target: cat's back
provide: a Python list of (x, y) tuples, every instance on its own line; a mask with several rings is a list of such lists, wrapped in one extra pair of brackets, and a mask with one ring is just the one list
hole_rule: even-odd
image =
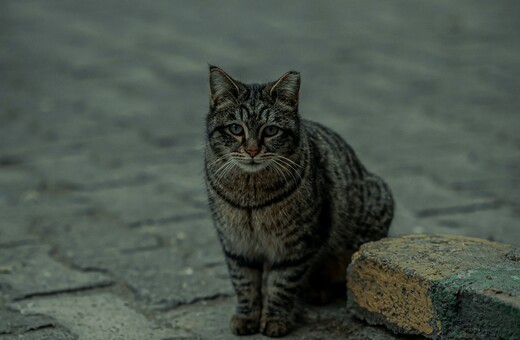
[(303, 130), (319, 160), (316, 165), (322, 169), (321, 174), (325, 177), (326, 189), (330, 196), (329, 200), (330, 212), (334, 227), (332, 232), (336, 234), (335, 239), (341, 241), (334, 248), (340, 248), (344, 239), (348, 237), (356, 247), (365, 242), (370, 241), (373, 236), (380, 238), (385, 236), (393, 216), (393, 201), (390, 189), (382, 179), (365, 168), (350, 145), (337, 133), (321, 124), (306, 120), (302, 122)]
[(331, 181), (338, 184), (338, 181), (351, 181), (362, 180), (369, 174), (358, 158), (355, 152), (349, 144), (337, 133), (331, 129), (321, 124), (308, 120), (302, 120), (302, 128), (304, 133), (308, 139), (310, 144), (319, 160), (319, 165), (326, 169)]

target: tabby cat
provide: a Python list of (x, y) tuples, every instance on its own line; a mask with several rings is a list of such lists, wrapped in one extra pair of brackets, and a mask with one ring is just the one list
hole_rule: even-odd
[(207, 116), (207, 146), (205, 152), (205, 169), (210, 208), (223, 249), (238, 302), (230, 326), (233, 334), (242, 335), (260, 332), (271, 337), (283, 336), (292, 330), (296, 298), (301, 296), (315, 302), (326, 302), (338, 284), (345, 288), (345, 270), (351, 255), (362, 243), (386, 237), (393, 215), (393, 201), (390, 190), (380, 178), (366, 170), (350, 147), (338, 134), (319, 124), (301, 119), (298, 112), (300, 77), (298, 72), (290, 71), (274, 82), (263, 84), (245, 84), (234, 79), (218, 67), (210, 66), (210, 110)]

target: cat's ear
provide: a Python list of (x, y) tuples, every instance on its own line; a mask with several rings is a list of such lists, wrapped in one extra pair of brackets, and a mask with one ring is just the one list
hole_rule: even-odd
[(242, 84), (235, 80), (220, 68), (219, 67), (210, 65), (209, 68), (210, 101), (210, 104), (213, 106), (217, 104), (222, 101), (226, 101), (237, 102), (239, 95), (243, 88)]
[(292, 106), (296, 107), (298, 104), (300, 85), (300, 73), (296, 71), (288, 71), (284, 75), (274, 82), (270, 84), (267, 88), (271, 97), (276, 98)]

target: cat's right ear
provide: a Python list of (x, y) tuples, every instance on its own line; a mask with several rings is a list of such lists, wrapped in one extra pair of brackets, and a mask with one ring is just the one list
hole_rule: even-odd
[(296, 71), (288, 71), (284, 75), (274, 82), (269, 84), (266, 89), (271, 97), (278, 99), (282, 102), (289, 105), (291, 107), (297, 108), (298, 104), (299, 97), (300, 83), (300, 73)]
[(240, 92), (241, 92), (242, 86), (238, 81), (236, 81), (219, 67), (210, 65), (209, 68), (210, 101), (210, 105), (213, 107), (222, 102), (232, 102), (237, 103)]

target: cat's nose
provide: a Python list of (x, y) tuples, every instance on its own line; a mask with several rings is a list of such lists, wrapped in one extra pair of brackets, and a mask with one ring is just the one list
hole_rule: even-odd
[(259, 153), (259, 150), (257, 149), (251, 149), (247, 150), (248, 149), (244, 150), (253, 158), (254, 157)]

